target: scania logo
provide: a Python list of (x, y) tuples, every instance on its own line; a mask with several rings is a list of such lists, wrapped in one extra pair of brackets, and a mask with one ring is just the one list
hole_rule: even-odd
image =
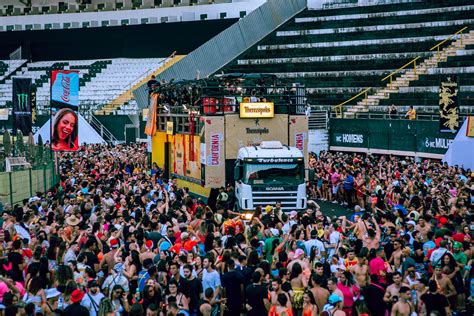
[(284, 188), (282, 187), (266, 187), (266, 190), (269, 191), (284, 191)]

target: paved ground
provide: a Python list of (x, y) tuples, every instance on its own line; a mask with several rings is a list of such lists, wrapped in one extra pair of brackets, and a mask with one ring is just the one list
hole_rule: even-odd
[(332, 217), (333, 216), (340, 216), (345, 215), (347, 216), (352, 214), (353, 213), (344, 206), (338, 204), (334, 204), (330, 202), (318, 200), (314, 200), (321, 207), (321, 210), (324, 215)]

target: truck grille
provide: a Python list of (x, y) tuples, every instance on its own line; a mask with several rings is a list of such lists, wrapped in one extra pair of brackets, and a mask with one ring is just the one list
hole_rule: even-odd
[(283, 191), (277, 190), (268, 190), (268, 187), (255, 187), (252, 189), (253, 201), (253, 207), (260, 206), (263, 208), (268, 205), (274, 206), (276, 201), (280, 201), (282, 206), (282, 210), (289, 211), (297, 209), (297, 186), (292, 187), (285, 187)]

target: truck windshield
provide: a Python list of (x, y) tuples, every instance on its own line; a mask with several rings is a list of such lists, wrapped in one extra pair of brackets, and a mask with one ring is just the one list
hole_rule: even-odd
[(244, 183), (249, 184), (264, 184), (287, 185), (294, 185), (304, 183), (304, 167), (302, 162), (300, 163), (276, 164), (245, 164)]

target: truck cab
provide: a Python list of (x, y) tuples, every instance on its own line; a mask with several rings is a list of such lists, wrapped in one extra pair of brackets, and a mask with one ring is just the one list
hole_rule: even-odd
[(234, 166), (234, 176), (236, 192), (236, 208), (241, 211), (254, 211), (257, 206), (261, 206), (263, 208), (268, 205), (274, 206), (276, 202), (280, 202), (283, 211), (302, 210), (306, 209), (307, 197), (306, 192), (304, 155), (298, 148), (285, 146), (278, 141), (264, 141), (258, 146), (252, 146), (244, 147), (239, 149), (237, 159)]

